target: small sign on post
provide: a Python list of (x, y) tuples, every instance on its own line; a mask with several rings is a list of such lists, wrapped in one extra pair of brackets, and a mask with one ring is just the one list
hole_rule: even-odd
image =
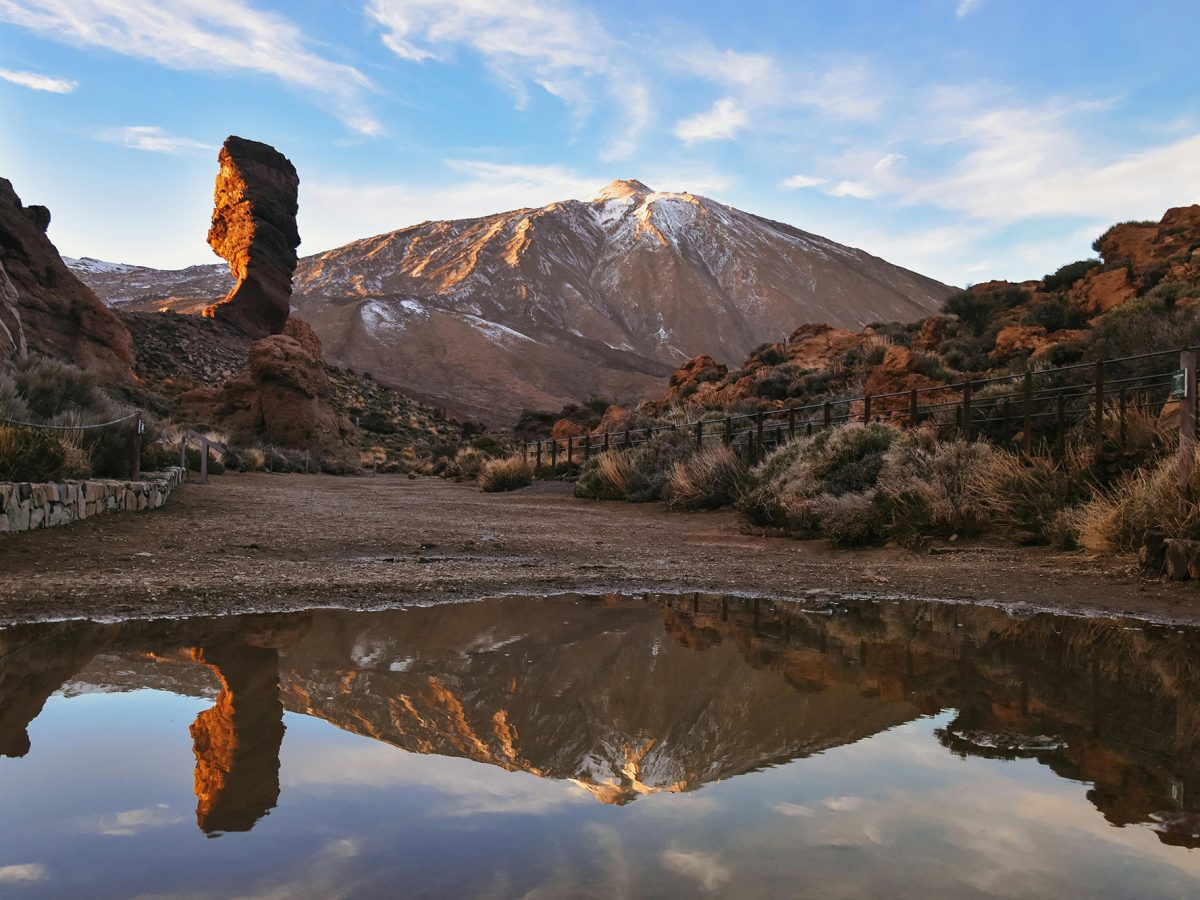
[(1172, 374), (1170, 398), (1173, 400), (1180, 400), (1185, 399), (1188, 395), (1188, 382), (1186, 370), (1181, 369)]

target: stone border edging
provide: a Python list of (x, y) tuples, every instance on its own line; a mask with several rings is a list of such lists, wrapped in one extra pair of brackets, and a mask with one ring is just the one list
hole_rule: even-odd
[(170, 467), (160, 472), (149, 473), (139, 481), (100, 480), (70, 481), (62, 483), (0, 483), (0, 533), (28, 531), (68, 524), (110, 511), (125, 510), (135, 511), (159, 508), (178, 485), (186, 479), (186, 470), (180, 467)]

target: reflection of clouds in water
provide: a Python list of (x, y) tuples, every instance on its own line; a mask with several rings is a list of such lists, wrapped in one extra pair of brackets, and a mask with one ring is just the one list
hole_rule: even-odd
[(339, 734), (336, 739), (350, 742), (341, 746), (323, 746), (320, 751), (294, 755), (286, 754), (280, 782), (289, 790), (363, 787), (382, 788), (416, 787), (439, 794), (441, 798), (423, 811), (426, 816), (463, 817), (481, 814), (549, 814), (569, 805), (595, 803), (587, 793), (564, 783), (547, 780), (522, 772), (510, 772), (498, 767), (463, 759), (415, 754), (355, 736), (344, 737)]
[(154, 806), (103, 815), (93, 820), (84, 820), (83, 824), (84, 830), (93, 831), (103, 835), (116, 836), (133, 836), (148, 828), (161, 827), (175, 824), (185, 821), (185, 817), (171, 812), (167, 803)]
[(706, 891), (714, 891), (732, 878), (732, 869), (720, 862), (715, 854), (692, 850), (672, 848), (666, 850), (661, 854), (662, 862), (666, 868), (679, 874), (693, 879)]
[(29, 883), (45, 880), (47, 874), (46, 867), (41, 864), (34, 863), (9, 865), (0, 867), (0, 884)]
[(830, 797), (823, 800), (822, 805), (832, 811), (839, 812), (854, 811), (862, 808), (864, 804), (863, 798), (854, 796), (840, 796), (838, 797)]
[(792, 817), (796, 817), (811, 818), (817, 813), (810, 807), (794, 803), (784, 802), (777, 804), (773, 807), (774, 811), (781, 815)]
[[(345, 838), (330, 841), (305, 863), (291, 870), (291, 878), (281, 883), (275, 875), (269, 879), (274, 883), (260, 885), (237, 893), (238, 900), (338, 900), (360, 894), (352, 861), (361, 853), (358, 840)], [(195, 897), (194, 893), (178, 894), (155, 894), (163, 900), (174, 898)]]

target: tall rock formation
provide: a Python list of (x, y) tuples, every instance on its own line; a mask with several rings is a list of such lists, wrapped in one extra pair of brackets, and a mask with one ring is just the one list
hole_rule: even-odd
[(24, 342), (28, 349), (70, 362), (105, 377), (131, 379), (134, 357), (132, 339), (122, 322), (70, 271), (47, 236), (51, 213), (43, 206), (24, 206), (8, 180), (0, 177), (0, 353), (10, 354)]
[(212, 221), (207, 242), (219, 256), (227, 260), (237, 283), (224, 300), (205, 309), (205, 313), (229, 322), (252, 338), (281, 333), (289, 314), (292, 283), (300, 240), (296, 222), (299, 178), (292, 163), (270, 145), (230, 135), (219, 153), (220, 170), (216, 180)]

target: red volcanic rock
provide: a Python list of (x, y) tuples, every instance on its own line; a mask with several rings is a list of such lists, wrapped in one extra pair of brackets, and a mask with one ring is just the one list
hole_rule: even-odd
[(948, 318), (943, 316), (934, 316), (923, 321), (920, 329), (913, 339), (912, 346), (915, 351), (930, 352), (937, 351), (946, 338)]
[[(900, 424), (907, 422), (911, 399), (907, 396), (875, 396), (944, 386), (940, 382), (914, 371), (915, 357), (909, 348), (897, 345), (888, 348), (882, 362), (872, 370), (864, 385), (864, 393), (874, 396), (872, 411), (873, 415), (891, 414), (888, 420)], [(854, 404), (851, 410), (857, 414), (862, 412), (862, 404)], [(932, 401), (931, 395), (923, 394), (920, 401), (926, 404)]]
[(217, 389), (197, 389), (180, 397), (178, 415), (192, 423), (215, 425), (228, 431), (235, 442), (244, 444), (258, 441), (284, 447), (315, 450), (346, 463), (352, 462), (350, 451), (354, 429), (349, 421), (335, 412), (330, 401), (331, 386), (321, 357), (321, 343), (310, 327), (300, 319), (290, 318), (281, 333), (258, 340), (249, 349), (247, 369)]
[(727, 366), (717, 363), (710, 355), (699, 355), (687, 361), (671, 375), (667, 392), (664, 394), (663, 403), (669, 404), (693, 397), (703, 385), (722, 381), (728, 373)]
[(228, 261), (237, 283), (225, 299), (204, 312), (225, 320), (253, 338), (281, 332), (289, 314), (293, 275), (297, 262), (296, 250), (300, 242), (296, 221), (299, 177), (291, 161), (269, 145), (232, 136), (227, 139), (219, 154), (220, 170), (216, 180), (213, 218), (207, 241), (217, 254)]
[(557, 421), (554, 425), (551, 432), (552, 437), (556, 439), (563, 440), (569, 438), (581, 436), (585, 433), (585, 429), (577, 423), (569, 419), (564, 418)]
[(1090, 273), (1071, 294), (1073, 300), (1078, 303), (1083, 310), (1092, 315), (1105, 313), (1135, 296), (1136, 292), (1135, 287), (1130, 283), (1128, 271), (1123, 267), (1109, 271)]
[(121, 321), (68, 269), (46, 234), (51, 213), (43, 206), (24, 206), (8, 180), (0, 178), (0, 261), (4, 274), (0, 281), (0, 352), (10, 352), (5, 344), (19, 345), (22, 332), (28, 349), (73, 363), (108, 378), (132, 379), (134, 356), (131, 336)]
[(807, 324), (795, 330), (789, 338), (787, 344), (787, 350), (792, 363), (803, 368), (816, 371), (825, 371), (848, 352), (865, 343), (868, 335), (853, 332), (842, 328), (834, 328), (825, 324)]

